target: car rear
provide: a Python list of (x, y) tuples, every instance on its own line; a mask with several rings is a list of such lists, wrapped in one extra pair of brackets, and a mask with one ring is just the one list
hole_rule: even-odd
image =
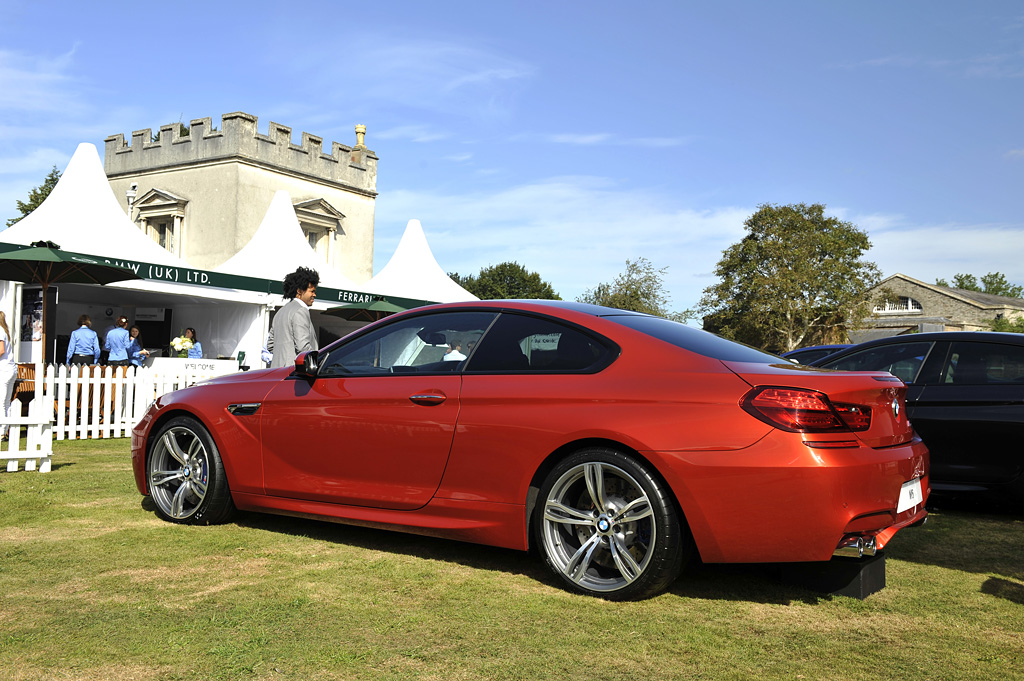
[[(925, 503), (929, 489), (927, 450), (906, 418), (904, 383), (885, 373), (820, 372), (779, 365), (723, 362), (750, 387), (739, 403), (744, 412), (768, 426), (764, 438), (748, 449), (753, 463), (763, 469), (758, 473), (767, 489), (752, 492), (764, 505), (759, 518), (748, 521), (747, 548), (763, 543), (759, 536), (791, 535), (790, 560), (828, 560), (831, 556), (875, 555), (900, 528), (923, 521), (926, 516)], [(756, 560), (779, 560), (772, 547), (763, 546)]]
[[(697, 447), (691, 430), (676, 428), (673, 437), (678, 446), (662, 437), (643, 455), (655, 462), (674, 492), (705, 562), (787, 562), (826, 561), (834, 556), (869, 555), (885, 546), (898, 530), (926, 519), (925, 501), (929, 492), (928, 451), (907, 420), (905, 405), (906, 385), (887, 373), (825, 371), (791, 363), (756, 349), (687, 326), (651, 316), (616, 312), (602, 317), (686, 351), (676, 354), (680, 366), (686, 365), (674, 400), (684, 423), (697, 404), (709, 411), (702, 429), (718, 429), (717, 446), (708, 441)], [(707, 377), (715, 375), (716, 368), (735, 378), (735, 384), (711, 381), (722, 388), (709, 394)], [(615, 335), (624, 348), (621, 364), (628, 362), (631, 344), (626, 333)], [(668, 365), (667, 354), (648, 347), (646, 356), (661, 355), (654, 364)]]

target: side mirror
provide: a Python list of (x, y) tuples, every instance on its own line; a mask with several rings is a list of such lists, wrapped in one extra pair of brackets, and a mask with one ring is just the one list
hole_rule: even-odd
[(298, 354), (295, 360), (295, 373), (306, 378), (316, 379), (319, 367), (319, 353), (316, 349)]

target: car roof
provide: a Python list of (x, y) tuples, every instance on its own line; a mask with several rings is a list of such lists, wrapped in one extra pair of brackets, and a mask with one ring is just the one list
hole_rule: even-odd
[(866, 347), (891, 343), (925, 341), (960, 341), (967, 340), (983, 342), (999, 342), (1024, 343), (1024, 334), (1018, 333), (982, 331), (947, 331), (943, 332), (933, 332), (905, 334), (870, 340), (851, 347)]
[(868, 348), (914, 342), (969, 341), (983, 343), (1004, 343), (1016, 345), (1024, 345), (1024, 334), (1019, 333), (976, 331), (949, 331), (943, 332), (912, 333), (875, 339), (856, 344), (809, 363), (812, 366), (821, 366), (828, 362), (832, 362), (844, 358)]
[(495, 300), (480, 300), (446, 303), (420, 308), (413, 308), (410, 312), (438, 309), (446, 309), (476, 307), (501, 308), (528, 310), (539, 312), (551, 312), (555, 310), (563, 310), (586, 314), (597, 317), (622, 316), (652, 316), (647, 314), (579, 302), (542, 299), (499, 299)]

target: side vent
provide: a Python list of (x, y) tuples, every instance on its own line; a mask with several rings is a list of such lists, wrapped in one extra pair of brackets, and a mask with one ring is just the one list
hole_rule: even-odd
[(227, 410), (232, 414), (238, 416), (247, 416), (254, 415), (259, 409), (262, 403), (241, 403), (235, 404), (228, 405)]

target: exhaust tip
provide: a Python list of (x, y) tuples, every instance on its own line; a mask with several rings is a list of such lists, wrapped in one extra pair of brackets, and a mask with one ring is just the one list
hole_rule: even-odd
[(833, 557), (840, 557), (859, 558), (875, 556), (877, 552), (877, 543), (874, 536), (868, 537), (864, 537), (856, 535), (847, 535), (842, 539), (833, 553)]

